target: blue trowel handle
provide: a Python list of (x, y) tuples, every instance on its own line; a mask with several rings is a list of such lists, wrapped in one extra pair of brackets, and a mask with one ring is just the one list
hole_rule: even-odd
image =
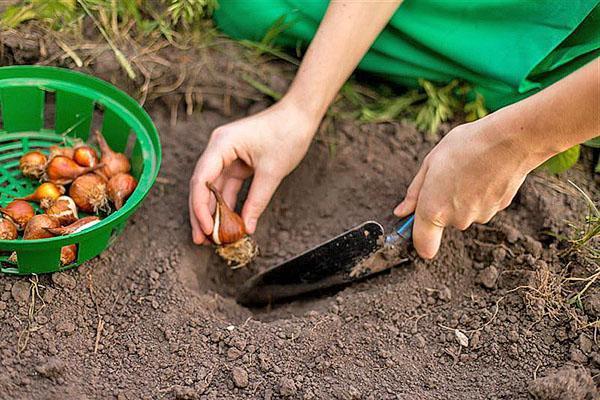
[(414, 214), (412, 214), (407, 217), (403, 218), (390, 234), (387, 235), (385, 240), (386, 244), (391, 245), (395, 245), (407, 242), (411, 239), (412, 235), (412, 230), (414, 219)]

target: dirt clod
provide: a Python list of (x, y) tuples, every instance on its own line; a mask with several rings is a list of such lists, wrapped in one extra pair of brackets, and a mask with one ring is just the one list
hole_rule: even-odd
[(478, 278), (479, 282), (485, 287), (489, 289), (495, 289), (498, 277), (498, 269), (493, 265), (491, 265), (479, 272)]
[(295, 394), (297, 390), (296, 385), (293, 379), (286, 377), (282, 377), (279, 381), (279, 392), (282, 396), (287, 397), (295, 395)]
[(30, 292), (30, 283), (26, 281), (17, 281), (12, 285), (11, 292), (12, 298), (18, 303), (25, 303), (28, 301)]
[(599, 394), (595, 384), (588, 370), (581, 368), (566, 367), (544, 377), (538, 378), (531, 382), (528, 389), (531, 395), (538, 400), (595, 400)]
[(35, 369), (40, 375), (50, 379), (55, 379), (62, 375), (64, 370), (66, 366), (65, 362), (61, 359), (57, 357), (51, 357), (41, 364), (35, 367)]
[(69, 273), (63, 272), (58, 272), (60, 273), (56, 273), (52, 274), (52, 280), (57, 286), (68, 289), (74, 289), (76, 286), (76, 281)]
[(234, 385), (239, 388), (245, 388), (248, 386), (249, 382), (248, 372), (243, 368), (238, 366), (234, 366), (236, 367), (233, 367), (231, 372)]

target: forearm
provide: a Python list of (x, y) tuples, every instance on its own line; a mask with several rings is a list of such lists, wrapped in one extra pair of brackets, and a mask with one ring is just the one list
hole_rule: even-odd
[(541, 163), (546, 159), (575, 145), (600, 135), (600, 59), (597, 59), (547, 88), (528, 98), (498, 111), (494, 117), (494, 123), (504, 125), (522, 149), (526, 149), (534, 161)]
[(320, 120), (343, 84), (348, 78), (401, 3), (401, 0), (373, 1), (341, 1), (332, 0), (315, 36), (306, 53), (296, 76), (288, 92), (284, 98), (284, 102), (292, 102), (300, 107), (314, 118)]

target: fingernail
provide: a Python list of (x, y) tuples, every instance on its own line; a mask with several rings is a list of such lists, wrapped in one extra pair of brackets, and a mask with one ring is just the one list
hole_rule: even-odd
[(404, 202), (402, 202), (395, 208), (393, 212), (394, 214), (395, 215), (399, 217), (403, 215), (404, 209)]

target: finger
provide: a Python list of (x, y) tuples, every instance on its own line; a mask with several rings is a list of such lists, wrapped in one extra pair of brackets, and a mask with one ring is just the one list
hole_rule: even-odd
[(190, 188), (192, 201), (192, 209), (199, 224), (205, 235), (209, 235), (212, 232), (213, 224), (212, 214), (210, 210), (211, 201), (215, 202), (210, 192), (206, 185), (207, 181), (213, 183), (221, 173), (223, 168), (223, 161), (218, 157), (209, 155), (200, 160), (196, 169), (197, 173), (193, 176), (190, 184)]
[(281, 179), (274, 175), (266, 172), (257, 170), (257, 171), (252, 181), (248, 195), (243, 207), (242, 214), (248, 233), (252, 234), (255, 231), (258, 219), (267, 206), (281, 180)]
[(223, 186), (221, 192), (223, 197), (227, 204), (230, 208), (235, 209), (238, 194), (243, 184), (243, 180), (235, 178), (225, 178)]
[(403, 201), (395, 208), (393, 212), (396, 216), (401, 217), (406, 216), (411, 213), (416, 209), (417, 201), (422, 186), (428, 169), (424, 164), (419, 170), (409, 186), (405, 197)]
[(192, 199), (191, 194), (188, 197), (188, 202), (189, 214), (190, 222), (192, 230), (192, 238), (194, 243), (199, 245), (203, 243), (206, 238), (200, 227), (192, 208)]
[(413, 243), (416, 251), (422, 258), (429, 259), (433, 258), (438, 252), (440, 245), (444, 227), (438, 222), (433, 222), (430, 218), (424, 217), (423, 213), (418, 208), (415, 216), (415, 220), (413, 228)]

